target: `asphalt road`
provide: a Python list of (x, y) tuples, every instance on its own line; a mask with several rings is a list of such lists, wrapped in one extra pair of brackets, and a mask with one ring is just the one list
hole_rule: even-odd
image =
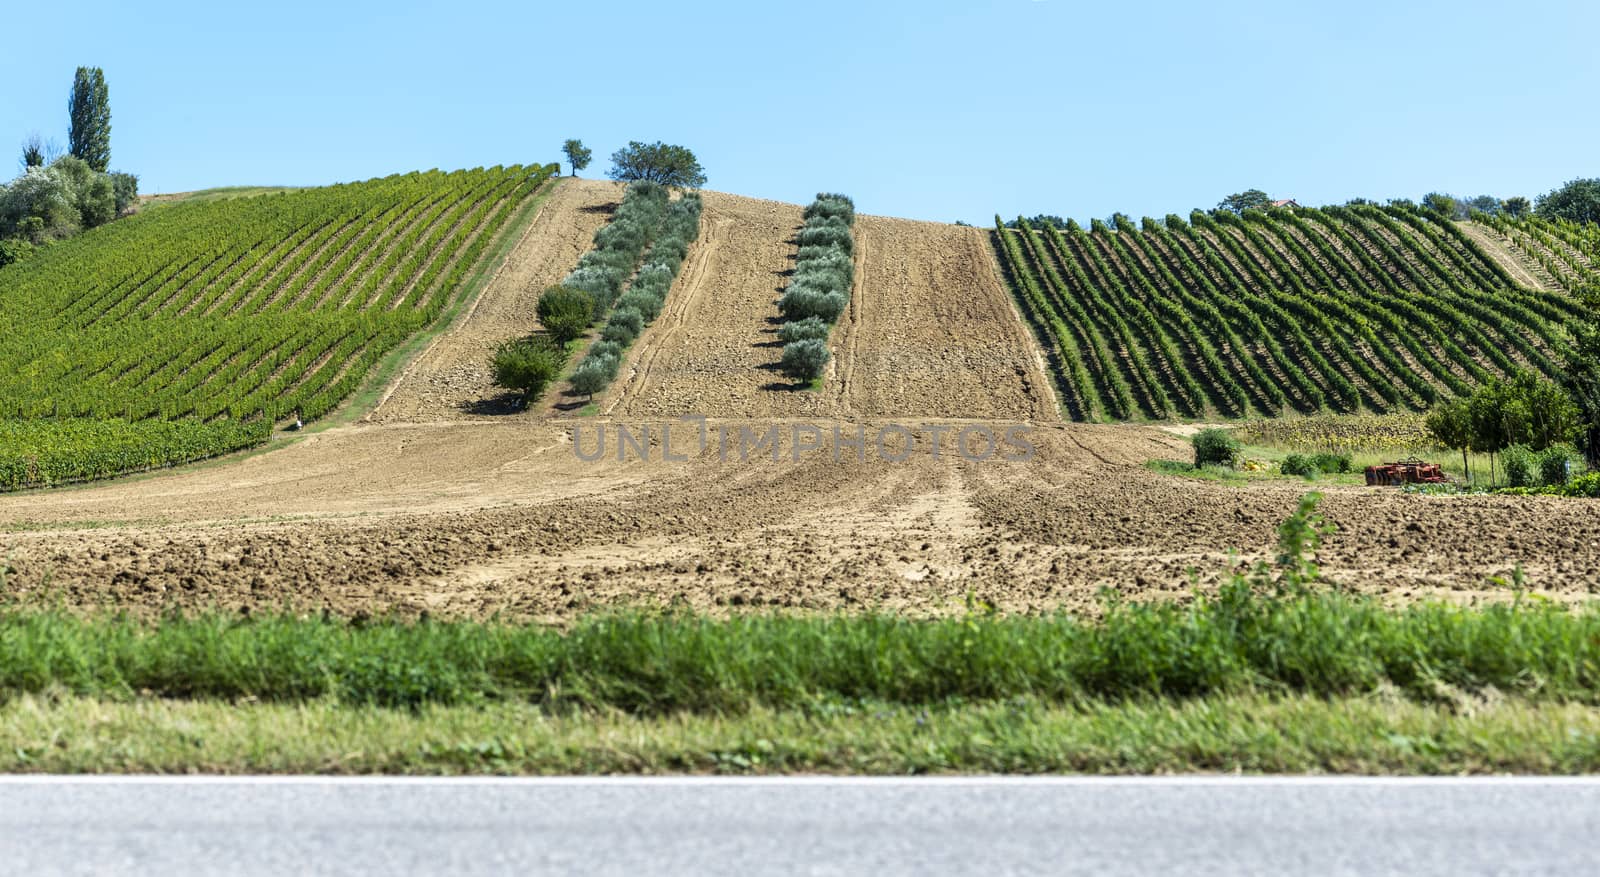
[(8, 874), (678, 874), (1229, 874), (1600, 874), (1600, 780), (959, 779), (943, 780), (437, 780), (0, 778), (0, 867)]

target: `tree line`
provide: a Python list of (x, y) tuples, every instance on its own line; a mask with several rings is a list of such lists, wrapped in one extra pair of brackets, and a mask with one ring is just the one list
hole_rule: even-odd
[(53, 141), (47, 141), (36, 133), (24, 138), (19, 162), (22, 172), (8, 184), (0, 185), (0, 266), (24, 260), (39, 248), (106, 223), (130, 211), (138, 195), (138, 178), (133, 174), (110, 171), (111, 151), (111, 120), (109, 93), (103, 70), (97, 67), (78, 67), (68, 100), (69, 148), (64, 155)]

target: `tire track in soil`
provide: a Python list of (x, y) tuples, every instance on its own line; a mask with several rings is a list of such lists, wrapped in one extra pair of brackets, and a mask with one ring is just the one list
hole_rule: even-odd
[(869, 276), (872, 248), (864, 236), (857, 236), (853, 234), (853, 277), (848, 306), (842, 320), (836, 325), (835, 330), (839, 335), (843, 355), (835, 358), (829, 370), (828, 383), (832, 388), (842, 415), (848, 419), (858, 415), (854, 408), (851, 391), (855, 364), (858, 360), (857, 350), (861, 333), (856, 329), (866, 321), (864, 314), (868, 296), (863, 278)]

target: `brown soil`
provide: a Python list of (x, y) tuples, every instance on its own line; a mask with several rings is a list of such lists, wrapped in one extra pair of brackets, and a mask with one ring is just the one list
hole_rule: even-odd
[[(687, 257), (664, 310), (631, 351), (619, 378), (600, 401), (600, 410), (625, 417), (696, 415), (745, 417), (827, 416), (839, 413), (836, 393), (798, 390), (777, 370), (782, 348), (776, 334), (780, 317), (776, 303), (787, 283), (796, 250), (792, 240), (802, 221), (800, 206), (705, 191), (700, 235)], [(846, 333), (841, 325), (833, 334), (835, 345)]]
[(855, 224), (858, 280), (836, 373), (847, 411), (855, 416), (974, 418), (1025, 420), (1058, 420), (1049, 384), (1028, 332), (1002, 284), (986, 232), (982, 229), (863, 215)]
[[(1150, 426), (1055, 423), (1037, 357), (1000, 286), (979, 231), (862, 216), (856, 305), (833, 337), (840, 364), (820, 393), (768, 389), (776, 349), (763, 346), (800, 214), (796, 207), (708, 193), (705, 226), (662, 315), (630, 356), (635, 371), (597, 417), (481, 414), (488, 387), (480, 366), (492, 342), (532, 327), (532, 295), (570, 269), (619, 192), (610, 184), (565, 180), (551, 196), (519, 247), (474, 307), (407, 369), (373, 417), (249, 457), (82, 488), (0, 497), (0, 552), (7, 594), (150, 614), (167, 608), (284, 609), (556, 619), (615, 604), (682, 605), (720, 613), (751, 607), (960, 612), (971, 593), (1010, 611), (1096, 608), (1103, 587), (1136, 597), (1181, 597), (1227, 570), (1231, 548), (1247, 560), (1270, 553), (1276, 527), (1306, 488), (1295, 483), (1237, 486), (1158, 475), (1141, 464), (1189, 455), (1184, 438)], [(1588, 598), (1600, 585), (1600, 518), (1592, 501), (1499, 497), (1432, 497), (1332, 486), (1322, 506), (1341, 530), (1327, 544), (1323, 569), (1352, 588), (1403, 598), (1500, 599), (1508, 593), (1487, 581), (1522, 566), (1532, 586), (1562, 599)], [(843, 416), (866, 429), (865, 461), (847, 448), (800, 453), (783, 437), (777, 454), (738, 459), (739, 429), (786, 433)], [(1033, 459), (968, 461), (953, 453), (957, 429), (1032, 421)], [(921, 446), (900, 462), (883, 459), (873, 436), (897, 425), (921, 434)], [(694, 426), (677, 422), (671, 442), (683, 460), (665, 460), (660, 425), (688, 413), (711, 413), (708, 446), (698, 448)], [(616, 458), (616, 428), (651, 429), (649, 460)], [(950, 423), (938, 456), (933, 456), (927, 421)], [(582, 461), (602, 428), (609, 439), (603, 460)], [(732, 436), (726, 460), (719, 451), (718, 432)]]
[[(901, 463), (878, 459), (869, 437), (868, 461), (813, 451), (795, 462), (781, 442), (782, 460), (719, 461), (715, 441), (687, 462), (663, 462), (659, 444), (649, 459), (584, 463), (572, 452), (570, 430), (552, 423), (361, 425), (327, 432), (281, 450), (222, 465), (117, 484), (0, 499), (10, 591), (85, 606), (116, 606), (149, 613), (171, 607), (269, 610), (289, 606), (350, 614), (387, 612), (558, 618), (607, 605), (676, 603), (718, 612), (729, 607), (880, 608), (925, 613), (959, 611), (969, 591), (1008, 610), (1093, 609), (1103, 587), (1132, 596), (1183, 596), (1195, 568), (1202, 584), (1216, 579), (1236, 547), (1247, 560), (1270, 549), (1275, 528), (1304, 488), (1291, 484), (1240, 488), (1157, 475), (1138, 463), (1187, 453), (1183, 440), (1151, 427), (1062, 425), (1035, 428), (1036, 460), (971, 462), (922, 450)], [(1358, 488), (1331, 488), (1323, 506), (1341, 529), (1328, 545), (1324, 566), (1331, 577), (1356, 588), (1399, 596), (1504, 597), (1486, 578), (1523, 566), (1533, 586), (1564, 598), (1588, 597), (1600, 583), (1600, 522), (1591, 502), (1549, 499), (1424, 497)], [(601, 420), (588, 420), (579, 438), (591, 451)], [(679, 427), (675, 451), (693, 450), (692, 432)], [(763, 420), (714, 426), (767, 428)]]

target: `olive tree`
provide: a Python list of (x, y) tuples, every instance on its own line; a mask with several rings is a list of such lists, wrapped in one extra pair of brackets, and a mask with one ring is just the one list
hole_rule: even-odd
[(631, 140), (627, 147), (617, 150), (611, 157), (613, 166), (607, 175), (613, 180), (628, 181), (642, 180), (680, 188), (698, 188), (706, 184), (707, 178), (702, 167), (691, 150), (685, 147), (658, 142), (647, 144)]
[(594, 298), (584, 291), (560, 286), (552, 286), (541, 295), (537, 303), (536, 312), (541, 325), (557, 343), (564, 345), (582, 335), (592, 321), (594, 310)]
[(584, 146), (580, 139), (567, 139), (563, 146), (563, 151), (572, 169), (572, 175), (576, 175), (590, 164), (592, 156), (592, 151)]
[(496, 348), (490, 361), (496, 385), (519, 393), (522, 406), (526, 407), (541, 395), (550, 382), (559, 374), (565, 359), (563, 350), (544, 338), (517, 338), (504, 342)]
[(824, 340), (819, 338), (800, 340), (787, 344), (783, 351), (780, 366), (784, 374), (798, 381), (807, 382), (814, 380), (823, 374), (830, 359), (831, 355)]

